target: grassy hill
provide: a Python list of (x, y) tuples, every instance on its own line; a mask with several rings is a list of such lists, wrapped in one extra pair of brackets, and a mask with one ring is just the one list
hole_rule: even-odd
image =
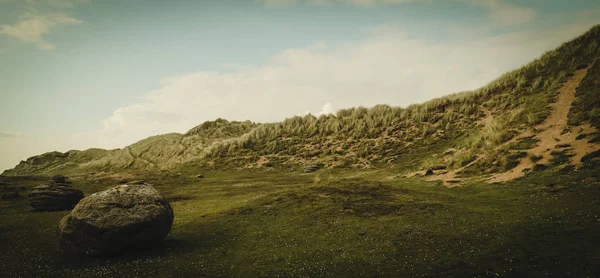
[[(462, 92), (404, 108), (379, 105), (370, 108), (360, 107), (340, 110), (334, 115), (293, 117), (277, 123), (257, 124), (250, 122), (231, 122), (221, 119), (204, 123), (183, 134), (167, 134), (147, 138), (123, 149), (111, 150), (92, 149), (83, 151), (53, 152), (33, 157), (23, 161), (13, 169), (5, 171), (3, 175), (20, 175), (101, 171), (144, 170), (170, 170), (216, 168), (259, 168), (268, 167), (297, 169), (305, 164), (319, 164), (326, 168), (368, 168), (389, 166), (410, 170), (432, 169), (452, 172), (465, 176), (475, 173), (499, 173), (509, 171), (527, 160), (535, 160), (533, 152), (526, 151), (534, 148), (542, 139), (536, 137), (553, 111), (560, 90), (575, 78), (576, 73), (585, 73), (577, 88), (573, 102), (564, 104), (568, 124), (561, 133), (568, 132), (578, 138), (577, 144), (598, 144), (600, 121), (600, 101), (599, 97), (600, 63), (593, 63), (600, 55), (600, 26), (596, 26), (584, 34), (518, 69), (505, 74), (484, 87), (474, 91)], [(556, 158), (543, 166), (579, 164), (568, 159), (574, 156), (569, 151), (556, 150)], [(575, 139), (565, 141), (563, 149)], [(596, 147), (585, 149), (593, 154)]]
[(149, 137), (124, 148), (112, 150), (90, 149), (83, 151), (72, 150), (64, 153), (56, 152), (51, 152), (29, 158), (25, 161), (21, 161), (14, 169), (5, 171), (2, 175), (25, 175), (51, 173), (72, 173), (96, 171), (118, 171), (127, 169), (146, 170), (156, 170), (173, 168), (202, 156), (203, 150), (215, 142), (226, 139), (238, 137), (248, 132), (257, 125), (249, 121), (243, 122), (231, 122), (221, 119), (206, 122), (193, 128), (185, 134), (173, 133)]

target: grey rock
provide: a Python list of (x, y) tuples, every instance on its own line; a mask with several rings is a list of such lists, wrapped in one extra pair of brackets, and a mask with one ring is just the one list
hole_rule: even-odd
[(81, 191), (64, 186), (52, 185), (41, 185), (34, 188), (29, 195), (29, 201), (32, 208), (37, 211), (52, 211), (70, 209), (74, 207), (84, 196), (84, 195)]
[(305, 173), (314, 172), (321, 168), (321, 165), (317, 164), (308, 164), (310, 165), (306, 165), (303, 170)]
[(137, 249), (152, 247), (162, 242), (169, 232), (174, 218), (172, 209), (168, 201), (151, 185), (145, 184), (141, 185), (120, 185), (107, 190), (95, 193), (85, 198), (66, 216), (61, 220), (58, 229), (59, 241), (59, 249), (65, 253), (80, 254), (86, 254), (92, 256), (107, 256), (114, 255)]

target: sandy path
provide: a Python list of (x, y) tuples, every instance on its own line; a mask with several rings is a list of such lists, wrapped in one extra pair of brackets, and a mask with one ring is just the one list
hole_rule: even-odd
[[(599, 145), (589, 144), (588, 139), (574, 140), (580, 132), (577, 131), (582, 129), (584, 133), (593, 132), (595, 129), (588, 124), (578, 127), (574, 127), (570, 132), (563, 134), (567, 124), (569, 111), (575, 98), (576, 89), (586, 75), (592, 64), (586, 68), (576, 71), (573, 77), (565, 83), (558, 91), (558, 97), (556, 102), (552, 104), (551, 113), (545, 121), (535, 128), (541, 131), (537, 133), (536, 137), (539, 141), (535, 147), (526, 151), (528, 156), (520, 160), (519, 164), (514, 168), (506, 172), (497, 174), (491, 177), (489, 183), (509, 181), (524, 176), (526, 169), (532, 169), (535, 164), (547, 164), (552, 157), (551, 152), (556, 150), (557, 145), (566, 144), (571, 145), (568, 149), (574, 156), (570, 158), (569, 164), (579, 166), (581, 157), (590, 152), (598, 149)], [(530, 156), (542, 157), (540, 160), (534, 163), (530, 158)]]
[[(576, 89), (587, 74), (593, 63), (586, 68), (576, 71), (573, 76), (558, 89), (558, 96), (555, 103), (551, 104), (551, 113), (545, 121), (535, 128), (540, 131), (535, 135), (539, 141), (534, 148), (527, 150), (522, 150), (528, 154), (525, 158), (521, 159), (516, 167), (506, 172), (494, 175), (487, 181), (491, 183), (508, 181), (521, 177), (525, 175), (525, 170), (533, 168), (535, 164), (547, 164), (552, 157), (551, 152), (557, 149), (557, 145), (564, 145), (568, 143), (569, 147), (560, 150), (567, 150), (570, 156), (569, 164), (576, 166), (582, 165), (580, 161), (583, 156), (589, 153), (600, 149), (600, 145), (589, 143), (589, 139), (575, 140), (578, 135), (584, 133), (592, 133), (596, 131), (595, 128), (587, 124), (572, 128), (571, 131), (563, 134), (567, 125), (569, 112), (575, 97)], [(486, 157), (481, 153), (475, 160), (460, 168), (448, 171), (434, 171), (434, 175), (428, 177), (427, 181), (442, 181), (444, 185), (450, 187), (459, 186), (459, 182), (463, 179), (457, 177), (466, 169)], [(530, 130), (526, 130), (514, 137), (510, 140), (496, 147), (496, 149), (500, 149), (523, 138), (529, 137), (535, 134)], [(486, 126), (492, 123), (494, 117), (491, 111), (485, 107), (481, 107), (485, 115), (483, 119), (479, 120), (478, 124)], [(425, 170), (408, 174), (406, 177), (410, 177), (425, 174)], [(536, 156), (542, 158), (535, 163), (531, 161), (530, 156)]]

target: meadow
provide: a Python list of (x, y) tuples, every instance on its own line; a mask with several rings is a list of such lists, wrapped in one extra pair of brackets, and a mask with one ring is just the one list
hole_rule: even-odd
[[(391, 167), (373, 170), (325, 169), (310, 173), (278, 169), (223, 171), (204, 171), (205, 179), (196, 179), (192, 172), (132, 172), (125, 175), (131, 179), (140, 179), (152, 184), (169, 199), (176, 215), (173, 226), (164, 244), (151, 249), (109, 258), (74, 257), (61, 254), (56, 247), (57, 222), (69, 212), (32, 212), (26, 198), (0, 201), (0, 271), (3, 277), (186, 277), (320, 277), (432, 277), (594, 277), (600, 273), (600, 206), (598, 197), (600, 193), (598, 163), (593, 161), (577, 171), (551, 169), (533, 172), (521, 179), (501, 184), (489, 184), (481, 178), (473, 178), (451, 188), (418, 176), (407, 179), (401, 169)], [(87, 195), (118, 184), (116, 177), (94, 180), (81, 176), (72, 178), (75, 186)], [(7, 182), (31, 188), (46, 181), (48, 177), (1, 177)]]

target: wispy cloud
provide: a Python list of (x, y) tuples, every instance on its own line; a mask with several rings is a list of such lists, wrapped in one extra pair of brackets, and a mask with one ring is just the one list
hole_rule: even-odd
[(91, 3), (91, 0), (44, 0), (40, 1), (36, 1), (42, 4), (45, 4), (53, 6), (59, 8), (70, 8), (76, 5), (81, 4), (87, 3)]
[(7, 138), (22, 137), (22, 134), (18, 132), (0, 132), (0, 137)]
[(523, 25), (531, 22), (536, 18), (536, 14), (534, 9), (522, 6), (503, 0), (460, 0), (471, 5), (480, 7), (488, 11), (490, 20), (497, 25), (503, 25), (507, 26), (512, 25)]
[(338, 3), (352, 4), (356, 5), (365, 6), (370, 6), (380, 4), (399, 4), (411, 2), (430, 2), (433, 0), (259, 0), (267, 6), (283, 6), (296, 4), (300, 2), (308, 2), (315, 5), (326, 5)]
[(479, 7), (485, 11), (485, 15), (492, 24), (501, 26), (520, 25), (532, 22), (535, 18), (536, 14), (534, 9), (519, 5), (506, 0), (261, 0), (265, 6), (273, 7), (274, 6), (287, 6), (296, 4), (300, 2), (306, 2), (315, 5), (327, 6), (335, 3), (346, 4), (350, 4), (358, 6), (369, 7), (385, 4), (391, 5), (396, 4), (418, 3), (433, 4), (451, 1), (457, 4), (464, 4)]
[[(75, 5), (83, 3), (89, 3), (89, 0), (29, 0), (24, 2), (23, 13), (19, 18), (17, 22), (13, 24), (5, 24), (0, 27), (0, 34), (6, 35), (20, 40), (24, 42), (35, 44), (39, 50), (51, 50), (55, 48), (53, 44), (45, 40), (43, 36), (59, 25), (77, 24), (83, 21), (72, 17), (63, 10), (73, 7)], [(5, 0), (1, 0), (5, 3), (12, 3)]]
[(296, 0), (260, 0), (258, 1), (268, 7), (272, 7), (283, 6), (293, 5), (297, 4), (298, 1)]
[(76, 24), (82, 22), (65, 14), (53, 14), (45, 15), (25, 14), (19, 19), (21, 20), (13, 25), (3, 25), (0, 29), (0, 34), (4, 34), (21, 40), (25, 42), (34, 43), (40, 50), (51, 50), (55, 48), (53, 44), (46, 41), (42, 38), (42, 35), (48, 33), (54, 26), (62, 24)]
[(366, 6), (370, 6), (380, 4), (400, 4), (419, 1), (424, 2), (431, 2), (431, 0), (312, 0), (313, 5), (314, 4), (321, 5), (325, 4), (342, 3), (347, 3), (357, 5)]

